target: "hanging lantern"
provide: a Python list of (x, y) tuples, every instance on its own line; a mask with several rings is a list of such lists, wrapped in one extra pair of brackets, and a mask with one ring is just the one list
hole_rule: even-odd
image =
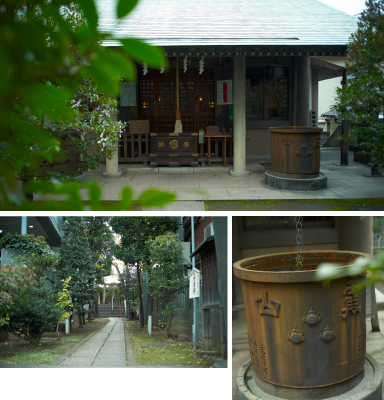
[(278, 64), (275, 60), (275, 63), (269, 66), (268, 73), (269, 80), (270, 79), (283, 79), (284, 77), (284, 68), (287, 66), (280, 64)]

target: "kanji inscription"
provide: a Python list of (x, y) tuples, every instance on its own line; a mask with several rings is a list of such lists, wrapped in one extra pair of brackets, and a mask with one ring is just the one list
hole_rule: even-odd
[(158, 147), (165, 147), (165, 143), (162, 141), (161, 141), (158, 143)]
[[(278, 317), (279, 308), (280, 306), (280, 302), (271, 298), (270, 301), (274, 306), (274, 308), (270, 305), (268, 304), (267, 297), (267, 292), (264, 290), (262, 291), (263, 295), (263, 300), (261, 297), (257, 297), (254, 301), (255, 304), (260, 315), (270, 315), (276, 317)], [(263, 305), (259, 306), (259, 302), (260, 302), (263, 301)]]
[(352, 314), (355, 314), (360, 311), (361, 307), (359, 301), (359, 295), (353, 293), (353, 285), (357, 284), (357, 279), (346, 282), (347, 283), (347, 287), (342, 291), (342, 295), (346, 297), (344, 299), (346, 307), (342, 309), (341, 318), (346, 319), (350, 310)]
[(261, 361), (263, 368), (263, 372), (266, 373), (267, 373), (267, 368), (265, 352), (265, 348), (261, 342), (260, 349), (261, 357)]
[(189, 148), (189, 142), (187, 141), (185, 141), (183, 146), (187, 148), (188, 146)]

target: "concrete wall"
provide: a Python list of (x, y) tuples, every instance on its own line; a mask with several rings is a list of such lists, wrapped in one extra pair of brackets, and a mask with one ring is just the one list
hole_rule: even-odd
[(246, 154), (248, 159), (255, 158), (270, 158), (271, 152), (271, 135), (269, 129), (246, 129)]

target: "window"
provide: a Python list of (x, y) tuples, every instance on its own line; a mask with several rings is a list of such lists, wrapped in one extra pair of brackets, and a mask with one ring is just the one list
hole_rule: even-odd
[(267, 68), (251, 68), (247, 69), (246, 78), (246, 116), (256, 119), (288, 119), (288, 108), (287, 104), (288, 90), (288, 68), (281, 68), (283, 73), (281, 78), (274, 78), (270, 77), (270, 68), (266, 67)]

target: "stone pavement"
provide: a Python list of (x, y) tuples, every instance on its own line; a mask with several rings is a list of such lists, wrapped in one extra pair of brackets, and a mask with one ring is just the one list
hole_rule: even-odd
[[(238, 372), (241, 366), (250, 359), (245, 312), (244, 305), (234, 306), (232, 307), (238, 309), (238, 317), (232, 321), (232, 400), (238, 400), (237, 389), (237, 383), (236, 381)], [(366, 352), (372, 355), (380, 366), (383, 373), (384, 373), (384, 310), (378, 311), (379, 321), (381, 332), (371, 332), (371, 320), (367, 318)], [(379, 353), (375, 354), (376, 350)]]
[(102, 177), (102, 171), (86, 172), (87, 179), (96, 179), (101, 183), (103, 190), (103, 200), (117, 200), (122, 186), (129, 185), (134, 191), (134, 195), (137, 199), (143, 191), (149, 188), (158, 188), (169, 191), (175, 194), (180, 202), (177, 206), (168, 206), (169, 211), (180, 209), (185, 210), (185, 201), (192, 201), (196, 203), (188, 205), (190, 208), (199, 207), (199, 212), (204, 210), (203, 200), (233, 200), (312, 199), (371, 198), (384, 197), (384, 178), (365, 177), (364, 174), (370, 174), (370, 167), (353, 161), (353, 152), (349, 153), (350, 166), (338, 166), (334, 164), (340, 163), (340, 149), (321, 149), (321, 166), (320, 171), (328, 177), (328, 187), (322, 190), (301, 192), (276, 189), (267, 186), (264, 181), (264, 170), (270, 169), (269, 160), (247, 160), (247, 168), (250, 172), (250, 177), (234, 177), (229, 174), (232, 165), (225, 168), (219, 164), (214, 164), (210, 167), (181, 167), (177, 168), (161, 167), (152, 169), (147, 166), (127, 164), (122, 164), (118, 167), (124, 172), (122, 177), (113, 179)]
[(121, 318), (110, 318), (108, 324), (90, 338), (70, 355), (67, 357), (62, 357), (56, 360), (55, 364), (60, 367), (68, 366), (73, 367), (116, 367), (137, 366), (133, 356), (133, 352), (128, 333), (125, 324), (125, 319)]
[[(130, 186), (134, 192), (134, 199), (139, 198), (142, 192), (149, 188), (157, 188), (175, 193), (177, 202), (172, 203), (160, 210), (171, 211), (179, 210), (186, 211), (204, 211), (204, 200), (225, 201), (250, 200), (287, 200), (310, 199), (341, 199), (364, 198), (384, 198), (384, 177), (367, 177), (363, 175), (370, 175), (370, 168), (363, 164), (353, 161), (353, 152), (348, 153), (351, 165), (347, 166), (334, 165), (340, 162), (340, 149), (329, 148), (321, 150), (321, 163), (320, 172), (326, 175), (328, 179), (328, 187), (324, 189), (315, 191), (291, 191), (272, 188), (265, 184), (264, 170), (270, 170), (270, 163), (267, 159), (253, 160), (247, 160), (247, 168), (250, 172), (249, 177), (233, 177), (228, 173), (233, 166), (224, 167), (219, 164), (214, 164), (210, 167), (187, 167), (171, 168), (166, 166), (154, 168), (142, 165), (120, 164), (119, 168), (124, 174), (119, 178), (107, 178), (103, 176), (104, 167), (97, 171), (86, 172), (86, 180), (96, 180), (101, 184), (103, 192), (102, 199), (106, 201), (117, 201), (120, 197), (122, 186)], [(86, 188), (81, 193), (84, 199), (88, 198)], [(54, 196), (59, 200), (64, 200), (67, 196)], [(41, 196), (34, 194), (34, 200), (40, 200)], [(45, 199), (53, 197), (46, 195)], [(147, 210), (156, 210), (154, 207)]]

